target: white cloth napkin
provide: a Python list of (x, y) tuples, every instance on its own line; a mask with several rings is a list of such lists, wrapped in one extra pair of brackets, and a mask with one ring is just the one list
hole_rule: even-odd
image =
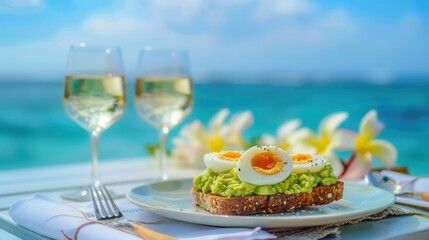
[[(405, 186), (405, 191), (412, 191), (429, 192), (429, 177), (417, 177), (412, 175), (404, 174), (392, 171), (386, 170), (382, 170), (381, 174), (396, 180)], [(429, 208), (429, 202), (417, 198), (402, 196), (397, 196), (396, 199), (397, 202), (417, 206), (422, 207)]]
[[(89, 221), (85, 217), (93, 214), (91, 203), (83, 204), (74, 204), (57, 201), (43, 195), (36, 195), (23, 199), (19, 200), (12, 204), (9, 210), (9, 214), (16, 223), (41, 235), (56, 239), (66, 239), (66, 236), (73, 238), (78, 228)], [(163, 221), (159, 224), (142, 224), (156, 231), (181, 239), (208, 239), (275, 239), (276, 236), (263, 231), (259, 228), (218, 228), (182, 222), (161, 217), (137, 207), (124, 199), (117, 202), (118, 206), (127, 218), (138, 221), (146, 222)], [(141, 239), (135, 236), (101, 224), (90, 224), (83, 227), (79, 230), (78, 239), (81, 240), (89, 239), (94, 240), (101, 239), (105, 240), (112, 239), (128, 239), (130, 240)]]

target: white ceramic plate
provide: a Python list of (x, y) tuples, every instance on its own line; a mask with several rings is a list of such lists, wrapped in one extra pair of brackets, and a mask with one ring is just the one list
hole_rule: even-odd
[(259, 226), (265, 228), (314, 226), (335, 223), (363, 217), (380, 211), (395, 203), (395, 196), (391, 193), (381, 189), (373, 187), (350, 182), (346, 182), (345, 185), (342, 199), (327, 205), (306, 208), (294, 212), (278, 214), (264, 214), (244, 216), (234, 216), (218, 215), (212, 214), (194, 205), (191, 194), (192, 183), (192, 179), (183, 179), (160, 182), (144, 185), (135, 188), (130, 191), (127, 196), (131, 202), (147, 210), (159, 215), (169, 218), (187, 222), (216, 226), (229, 227), (254, 227)]

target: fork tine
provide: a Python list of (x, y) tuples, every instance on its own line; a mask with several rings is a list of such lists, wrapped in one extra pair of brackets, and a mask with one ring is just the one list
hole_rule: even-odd
[(103, 201), (100, 195), (100, 190), (95, 186), (93, 186), (95, 194), (95, 199), (99, 200), (98, 201), (98, 205), (101, 210), (101, 218), (99, 219), (108, 219), (109, 217), (109, 216), (104, 206), (104, 205)]
[[(117, 208), (114, 202), (109, 193), (104, 185), (100, 185), (99, 187), (101, 195), (103, 199), (106, 204), (107, 212), (108, 210), (109, 217), (114, 218), (120, 217), (122, 216), (119, 211), (120, 210), (116, 210)], [(113, 207), (115, 210), (114, 212), (112, 209)]]
[(104, 185), (94, 186), (96, 185), (94, 185), (90, 187), (90, 188), (92, 199), (93, 204), (96, 217), (99, 220), (105, 220), (123, 217), (123, 214), (121, 213), (107, 189)]
[(98, 206), (96, 200), (97, 202), (96, 197), (92, 186), (90, 186), (89, 189), (91, 193), (91, 197), (92, 201), (95, 214), (97, 219), (101, 219), (102, 217)]
[[(100, 184), (98, 187), (100, 195), (100, 202), (101, 202), (106, 204), (105, 209), (107, 209), (107, 216), (105, 217), (113, 218), (114, 216), (114, 214), (106, 197)], [(104, 199), (104, 202), (103, 201)]]
[[(100, 188), (104, 189), (104, 193), (106, 193), (107, 196), (110, 203), (110, 205), (109, 204), (107, 204), (110, 210), (110, 206), (111, 205), (113, 209), (113, 215), (117, 217), (122, 217), (123, 215), (115, 203), (115, 202), (111, 196), (107, 189), (104, 185), (101, 185)], [(106, 202), (108, 202), (104, 194), (103, 195), (105, 198)]]

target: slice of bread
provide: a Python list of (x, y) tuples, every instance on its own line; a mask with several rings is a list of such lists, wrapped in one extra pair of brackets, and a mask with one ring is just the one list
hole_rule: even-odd
[(343, 194), (344, 183), (338, 180), (337, 183), (332, 185), (326, 186), (319, 185), (314, 188), (311, 193), (288, 194), (264, 195), (256, 195), (233, 197), (225, 197), (209, 193), (204, 193), (193, 188), (192, 191), (192, 196), (196, 205), (214, 214), (227, 215), (247, 215), (265, 213), (278, 213), (294, 211), (306, 206), (325, 205), (342, 198)]

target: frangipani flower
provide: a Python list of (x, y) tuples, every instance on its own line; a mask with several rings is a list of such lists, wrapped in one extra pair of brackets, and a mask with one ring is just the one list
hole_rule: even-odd
[(172, 152), (173, 157), (177, 160), (179, 164), (183, 166), (202, 167), (204, 166), (203, 155), (210, 152), (216, 152), (224, 150), (241, 150), (248, 147), (247, 142), (242, 137), (242, 133), (253, 124), (253, 115), (249, 110), (232, 115), (228, 124), (225, 121), (230, 112), (229, 109), (221, 109), (210, 121), (207, 129), (197, 120), (183, 127), (180, 132), (178, 137), (173, 139), (174, 148)]
[(300, 126), (302, 122), (298, 119), (294, 119), (284, 123), (278, 128), (276, 132), (276, 136), (273, 136), (268, 134), (264, 134), (260, 137), (258, 145), (274, 145), (279, 147), (286, 151), (291, 151), (293, 147), (293, 143), (291, 140), (292, 137), (293, 139), (293, 135)]
[(359, 130), (359, 134), (356, 138), (355, 145), (355, 151), (348, 162), (346, 164), (347, 168), (341, 178), (346, 179), (360, 179), (370, 170), (372, 158), (374, 157), (382, 162), (389, 168), (393, 166), (397, 158), (397, 152), (395, 147), (390, 143), (384, 140), (376, 140), (377, 135), (381, 132), (383, 125), (377, 118), (377, 113), (375, 110), (371, 110), (365, 115), (360, 124)]
[(326, 156), (331, 163), (337, 175), (343, 172), (343, 164), (336, 154), (334, 150), (348, 150), (353, 148), (353, 135), (349, 131), (336, 129), (349, 115), (345, 112), (338, 112), (325, 117), (322, 121), (319, 127), (319, 134), (313, 133), (310, 129), (306, 128), (300, 130), (294, 135), (295, 140), (299, 146), (300, 151), (312, 152)]

